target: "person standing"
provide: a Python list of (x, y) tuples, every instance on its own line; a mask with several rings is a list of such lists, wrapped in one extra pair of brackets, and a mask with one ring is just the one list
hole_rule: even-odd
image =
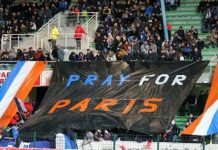
[(77, 49), (81, 50), (81, 41), (83, 34), (87, 34), (84, 29), (81, 25), (82, 24), (78, 23), (75, 29), (74, 37), (76, 41), (76, 45)]
[(51, 35), (52, 48), (53, 50), (56, 45), (56, 42), (59, 36), (59, 31), (57, 27), (53, 24), (52, 26)]
[(58, 61), (64, 61), (64, 59), (65, 53), (63, 48), (59, 45), (57, 47)]

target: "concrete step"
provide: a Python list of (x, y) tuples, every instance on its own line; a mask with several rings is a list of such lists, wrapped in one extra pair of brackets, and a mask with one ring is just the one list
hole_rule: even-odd
[[(185, 3), (191, 1), (189, 0), (181, 0), (181, 3)], [(193, 2), (200, 2), (202, 0), (190, 0)]]
[(200, 2), (200, 0), (182, 0), (181, 3), (181, 5), (189, 4), (196, 3), (194, 4), (199, 4)]
[(197, 12), (169, 12), (165, 15), (168, 17), (173, 17), (178, 16), (176, 17), (181, 16), (187, 16), (185, 17), (189, 16), (194, 17), (199, 16), (200, 17), (203, 15)]
[[(185, 25), (187, 26), (183, 26), (184, 31), (185, 30), (187, 30), (191, 29), (191, 26), (193, 25)], [(180, 26), (181, 25), (174, 25), (176, 26), (172, 26), (173, 31), (174, 30), (178, 30)], [(199, 30), (201, 30), (202, 27), (198, 25), (199, 26), (194, 26)]]
[(177, 25), (184, 26), (188, 25), (189, 27), (190, 25), (193, 26), (191, 25), (195, 26), (193, 25), (200, 26), (202, 25), (202, 22), (200, 21), (184, 21), (170, 22), (168, 19), (168, 23), (169, 22), (173, 25)]
[(204, 48), (202, 51), (203, 60), (212, 60), (217, 58), (216, 54), (218, 53), (217, 47), (215, 51), (215, 48)]
[(188, 2), (184, 4), (181, 4), (185, 7), (189, 7), (189, 6), (193, 7), (194, 5), (196, 7), (200, 4), (195, 2), (194, 3)]
[(218, 52), (218, 48), (206, 48), (206, 47), (201, 51), (208, 52)]
[(203, 49), (202, 54), (204, 56), (212, 56), (216, 55), (217, 51), (204, 51)]
[(202, 40), (207, 40), (208, 38), (208, 33), (207, 35), (203, 35), (199, 34), (199, 38), (204, 39)]
[(202, 20), (202, 16), (200, 15), (198, 16), (167, 16), (167, 20), (181, 21), (188, 21), (192, 20), (193, 22), (193, 20), (197, 21), (201, 20), (200, 21)]
[(215, 55), (213, 56), (203, 56), (202, 60), (206, 60), (204, 61), (208, 60), (206, 61), (215, 60), (217, 57)]
[(176, 11), (177, 12), (186, 12), (195, 11), (193, 12), (197, 11), (197, 9), (194, 5), (194, 7), (178, 7)]
[(200, 18), (191, 20), (193, 19), (190, 17), (188, 18), (190, 19), (180, 19), (179, 17), (175, 17), (171, 18), (169, 17), (168, 16), (167, 21), (172, 22), (176, 22), (174, 23), (181, 22), (192, 22), (197, 24), (198, 23), (202, 23), (202, 19)]

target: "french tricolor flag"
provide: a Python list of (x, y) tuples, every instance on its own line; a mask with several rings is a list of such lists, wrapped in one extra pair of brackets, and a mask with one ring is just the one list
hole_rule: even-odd
[(204, 111), (193, 123), (182, 132), (182, 134), (191, 135), (197, 135), (202, 136), (211, 135), (217, 133), (218, 133), (218, 65), (217, 63), (213, 79), (210, 93), (209, 95), (205, 106)]
[[(18, 61), (14, 67), (6, 80), (0, 89), (0, 126), (6, 128), (10, 122), (17, 112), (16, 108), (20, 107), (21, 112), (26, 110), (20, 106), (22, 106), (21, 100), (22, 101), (26, 100), (36, 81), (45, 68), (47, 64), (47, 62), (41, 61)], [(18, 98), (17, 103), (14, 99), (15, 97)]]
[(25, 106), (23, 101), (15, 97), (14, 99), (19, 112), (27, 112), (27, 110)]

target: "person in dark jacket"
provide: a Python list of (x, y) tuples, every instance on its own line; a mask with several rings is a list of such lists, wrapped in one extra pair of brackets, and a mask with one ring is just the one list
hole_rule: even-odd
[(89, 61), (94, 61), (95, 59), (93, 52), (89, 49), (87, 49), (86, 60)]
[(202, 55), (198, 49), (197, 47), (195, 48), (194, 49), (194, 50), (192, 54), (192, 60), (195, 61), (201, 61), (202, 59)]
[(71, 52), (70, 57), (69, 55), (69, 60), (73, 62), (75, 62), (76, 61), (78, 56), (77, 56), (75, 52)]
[(172, 142), (176, 142), (176, 140), (179, 134), (180, 134), (180, 130), (176, 124), (175, 120), (172, 120), (171, 124), (170, 124), (169, 128), (166, 132), (167, 136), (166, 134), (167, 140), (167, 141)]
[(96, 61), (101, 61), (105, 60), (105, 58), (103, 54), (103, 52), (98, 51), (95, 58)]

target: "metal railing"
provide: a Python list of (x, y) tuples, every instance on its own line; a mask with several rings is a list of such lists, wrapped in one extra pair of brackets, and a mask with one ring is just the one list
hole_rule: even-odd
[[(74, 28), (77, 23), (77, 22), (81, 22), (81, 24), (84, 28), (85, 29), (87, 34), (83, 40), (82, 44), (86, 44), (81, 47), (87, 48), (90, 43), (88, 42), (93, 42), (94, 38), (94, 33), (97, 28), (98, 24), (98, 14), (97, 12), (77, 13), (72, 13), (68, 11), (64, 12), (61, 12), (56, 15), (45, 24), (36, 32), (33, 34), (4, 34), (2, 35), (1, 44), (1, 49), (7, 49), (9, 50), (13, 48), (18, 49), (16, 48), (26, 49), (32, 46), (35, 50), (36, 49), (42, 46), (43, 44), (44, 39), (49, 39), (50, 37), (52, 26), (53, 24), (57, 26), (59, 30), (61, 38), (65, 37), (65, 39), (71, 39), (67, 37), (71, 34), (72, 36), (74, 32)], [(64, 43), (63, 47), (64, 46), (69, 45), (72, 43)], [(64, 40), (67, 42), (70, 40)]]
[[(69, 11), (65, 11), (67, 12), (61, 12), (59, 13), (48, 22), (41, 28), (38, 31), (36, 37), (37, 35), (37, 48), (41, 47), (42, 43), (43, 44), (41, 39), (49, 39), (52, 27), (53, 24), (57, 26), (59, 30), (60, 34), (60, 36), (64, 36), (63, 35), (66, 37), (71, 34), (71, 36), (74, 32), (75, 26), (79, 21), (84, 28), (86, 32), (89, 37), (85, 38), (87, 41), (82, 43), (86, 43), (87, 44), (85, 46), (81, 46), (86, 48), (89, 43), (94, 36), (94, 34), (93, 30), (95, 31), (97, 28), (98, 22), (97, 24), (98, 14), (97, 12), (87, 12), (86, 16), (82, 13), (73, 13)], [(71, 43), (66, 43), (61, 46), (71, 45), (69, 44)], [(94, 21), (94, 25), (93, 23)]]
[(1, 47), (2, 51), (4, 49), (11, 50), (12, 48), (19, 49), (17, 48), (25, 49), (30, 47), (34, 47), (35, 49), (37, 40), (36, 37), (36, 35), (34, 34), (3, 34), (1, 40)]
[[(132, 150), (161, 150), (166, 149), (189, 150), (213, 150), (218, 149), (218, 142), (215, 136), (205, 136), (207, 137), (199, 136), (185, 136), (175, 135), (172, 141), (170, 136), (166, 139), (160, 134), (153, 135), (149, 135), (138, 133), (128, 133), (124, 132), (114, 133), (109, 130), (110, 135), (106, 137), (104, 135), (104, 130), (101, 135), (97, 138), (92, 136), (86, 137), (86, 133), (77, 132), (63, 133), (68, 136), (72, 143), (74, 143), (74, 148), (72, 149), (79, 150), (101, 150), (105, 149), (110, 150), (117, 150), (121, 149)], [(13, 147), (25, 148), (21, 146), (23, 142), (29, 143), (30, 147), (28, 148), (39, 148), (39, 142), (46, 142), (47, 144), (45, 148), (65, 149), (65, 140), (63, 134), (45, 134), (38, 132), (22, 132), (19, 137), (15, 140), (13, 140)]]
[[(61, 33), (59, 36), (59, 37), (56, 42), (56, 45), (60, 45), (65, 49), (76, 49), (77, 45), (76, 47), (76, 40), (74, 38), (74, 33)], [(89, 43), (90, 39), (88, 35), (84, 34), (83, 33), (81, 40), (81, 49), (88, 49), (89, 47)], [(49, 44), (47, 44), (49, 39), (50, 38), (42, 38), (40, 42), (41, 43), (40, 47), (44, 49), (46, 49), (45, 46)]]

